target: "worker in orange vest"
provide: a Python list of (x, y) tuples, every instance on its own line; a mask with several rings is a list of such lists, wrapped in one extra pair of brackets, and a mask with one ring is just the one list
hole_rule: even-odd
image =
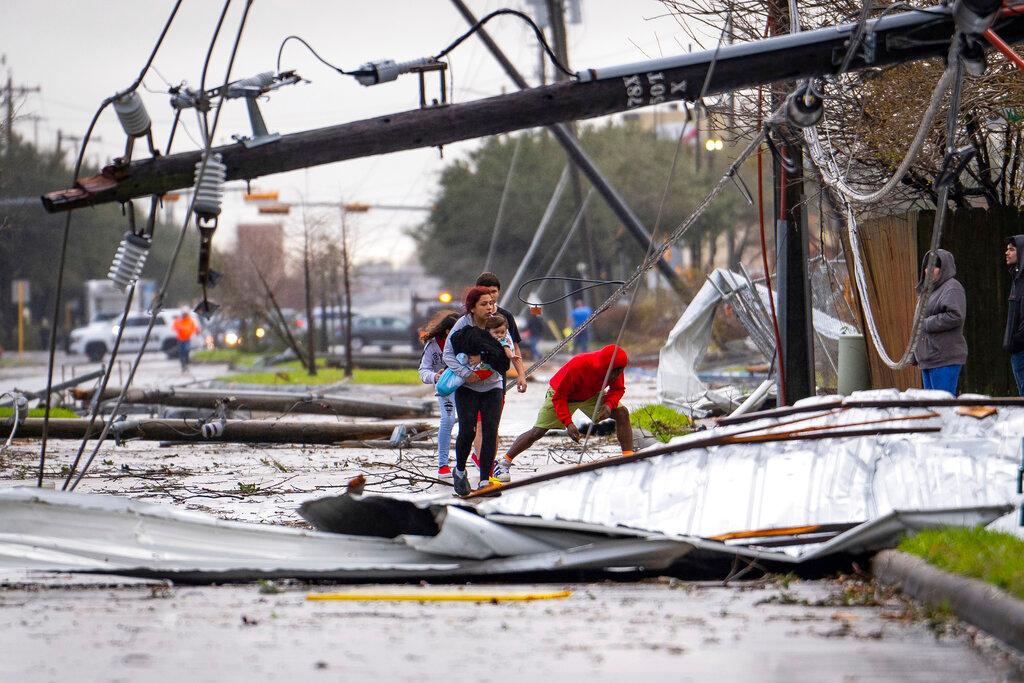
[(192, 336), (199, 332), (199, 327), (187, 306), (182, 306), (180, 314), (174, 321), (172, 326), (178, 340), (179, 352), (179, 358), (181, 365), (182, 372), (187, 372), (189, 363), (189, 358)]

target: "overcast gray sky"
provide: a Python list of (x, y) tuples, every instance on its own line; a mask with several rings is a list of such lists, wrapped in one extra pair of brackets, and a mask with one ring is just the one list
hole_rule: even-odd
[[(38, 135), (41, 146), (53, 146), (57, 129), (80, 136), (100, 100), (134, 80), (174, 3), (169, 0), (4, 0), (0, 28), (0, 47), (16, 85), (41, 85), (42, 93), (24, 98), (18, 114), (39, 114)], [(235, 79), (274, 69), (279, 43), (288, 34), (301, 35), (330, 62), (349, 70), (366, 61), (390, 57), (398, 61), (436, 53), (467, 27), (447, 0), (305, 1), (255, 0), (232, 74)], [(438, 173), (445, 163), (479, 144), (473, 141), (446, 146), (444, 160), (431, 148), (337, 163), (259, 179), (258, 187), (280, 190), (283, 199), (297, 200), (301, 191), (310, 199), (389, 203), (429, 204), (437, 190)], [(368, 89), (320, 65), (299, 43), (289, 42), (281, 69), (292, 69), (313, 82), (277, 90), (261, 107), (270, 131), (289, 133), (406, 110), (418, 105), (418, 85), (414, 76)], [(570, 27), (570, 62), (573, 69), (614, 64), (681, 52), (688, 38), (658, 0), (582, 0), (583, 24)], [(167, 82), (198, 84), (204, 55), (222, 4), (214, 0), (186, 0), (166, 40), (145, 83), (152, 90), (167, 90)], [(468, 40), (451, 54), (455, 101), (466, 101), (500, 93), (513, 87), (477, 39)], [(359, 257), (402, 259), (414, 249), (403, 233), (423, 219), (418, 213), (376, 211), (358, 216)], [(487, 27), (520, 69), (536, 82), (537, 46), (526, 24), (510, 16), (494, 19)], [(90, 147), (90, 157), (106, 161), (123, 152), (124, 136), (113, 112), (108, 109), (96, 132), (103, 140)], [(234, 0), (211, 65), (207, 84), (220, 84), (244, 2)], [(229, 101), (213, 143), (228, 144), (232, 134), (250, 133), (243, 101)], [(166, 94), (142, 91), (160, 147), (165, 141), (172, 115)], [(234, 223), (263, 219), (237, 195), (229, 195), (221, 221), (224, 239), (231, 239)], [(478, 17), (502, 6), (529, 10), (523, 0), (467, 0)], [(31, 139), (36, 129), (27, 119), (17, 124), (18, 133)], [(180, 133), (175, 142), (176, 152), (198, 145)], [(183, 117), (188, 132), (198, 140), (193, 117)]]

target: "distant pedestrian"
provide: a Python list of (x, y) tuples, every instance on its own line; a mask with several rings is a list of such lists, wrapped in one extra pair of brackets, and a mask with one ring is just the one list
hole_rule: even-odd
[[(584, 304), (583, 299), (579, 298), (575, 300), (574, 307), (571, 314), (571, 326), (574, 331), (581, 327), (592, 316), (592, 309)], [(575, 337), (573, 349), (576, 354), (588, 352), (589, 334), (589, 328), (585, 328)]]
[[(443, 352), (449, 332), (461, 316), (455, 311), (445, 310), (435, 314), (419, 337), (424, 346), (419, 371), (421, 381), (426, 384), (436, 384), (446, 368), (443, 358)], [(440, 414), (440, 420), (438, 430), (438, 465), (437, 476), (441, 479), (451, 479), (452, 475), (449, 460), (452, 432), (457, 419), (456, 408), (453, 395), (437, 396)]]
[(188, 307), (183, 305), (181, 308), (179, 316), (173, 322), (172, 327), (176, 335), (178, 343), (179, 358), (182, 372), (187, 372), (190, 359), (191, 338), (199, 332), (199, 328)]
[(1024, 249), (1024, 234), (1018, 234), (1006, 240), (1005, 261), (1011, 276), (1011, 283), (1007, 321), (1003, 341), (1003, 348), (1011, 354), (1011, 366), (1020, 396), (1024, 396), (1024, 271), (1021, 267), (1020, 259)]
[(43, 317), (40, 322), (39, 331), (40, 347), (45, 350), (49, 348), (50, 341), (51, 327), (48, 318)]
[(935, 265), (930, 269), (926, 266), (931, 252), (924, 257), (921, 281), (918, 285), (918, 292), (923, 291), (929, 278), (934, 282), (934, 287), (925, 305), (921, 331), (915, 350), (913, 360), (921, 368), (923, 388), (942, 390), (956, 396), (959, 376), (967, 357), (967, 344), (963, 333), (966, 315), (966, 299), (964, 287), (954, 278), (956, 271), (953, 255), (947, 250), (937, 249), (935, 259)]
[(527, 343), (530, 354), (530, 360), (535, 361), (540, 358), (539, 342), (543, 334), (544, 327), (540, 315), (531, 314), (528, 318), (527, 322), (526, 331), (528, 335), (527, 339)]

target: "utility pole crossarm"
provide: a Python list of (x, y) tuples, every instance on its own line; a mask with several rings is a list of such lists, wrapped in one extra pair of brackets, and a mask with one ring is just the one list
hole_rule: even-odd
[[(227, 167), (227, 180), (247, 179), (355, 158), (447, 144), (497, 134), (605, 115), (673, 100), (696, 100), (713, 57), (713, 50), (650, 62), (580, 72), (581, 81), (558, 83), (466, 103), (415, 110), (283, 136), (274, 143), (250, 149), (238, 143), (216, 148)], [(857, 24), (850, 24), (722, 47), (706, 92), (707, 96), (774, 82), (819, 76), (835, 72), (846, 51), (846, 44)], [(191, 186), (199, 151), (133, 162), (128, 167), (106, 167), (102, 174), (81, 180), (78, 186), (48, 193), (41, 198), (47, 211), (54, 212), (162, 193)], [(955, 25), (948, 8), (939, 7), (888, 16), (869, 23), (874, 45), (872, 61), (866, 62), (864, 50), (851, 59), (850, 70), (885, 66), (945, 54)], [(1002, 18), (997, 32), (1008, 43), (1024, 40), (1024, 16), (1015, 14)]]

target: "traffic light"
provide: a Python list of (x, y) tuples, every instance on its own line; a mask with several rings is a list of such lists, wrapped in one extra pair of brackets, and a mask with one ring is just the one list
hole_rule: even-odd
[(439, 301), (444, 304), (450, 304), (453, 298), (451, 293), (447, 291), (443, 291), (439, 293), (438, 298)]

